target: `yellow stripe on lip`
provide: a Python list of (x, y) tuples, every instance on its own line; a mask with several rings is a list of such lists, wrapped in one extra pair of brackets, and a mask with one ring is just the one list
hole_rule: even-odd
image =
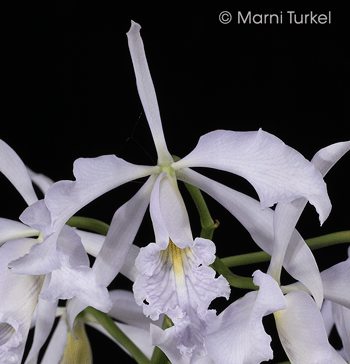
[(187, 263), (188, 257), (191, 253), (191, 248), (189, 247), (182, 249), (178, 247), (173, 243), (170, 238), (168, 246), (165, 250), (160, 251), (162, 261), (166, 262), (168, 268), (173, 268), (176, 282), (179, 286), (184, 286), (185, 282), (185, 275), (184, 271), (186, 267)]

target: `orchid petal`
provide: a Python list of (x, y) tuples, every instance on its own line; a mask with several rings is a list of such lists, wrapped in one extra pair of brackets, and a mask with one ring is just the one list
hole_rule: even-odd
[(1, 278), (0, 283), (1, 298), (0, 305), (0, 361), (3, 363), (20, 362), (23, 355), (24, 348), (33, 315), (43, 283), (44, 276), (20, 275), (16, 274), (9, 270), (7, 266), (9, 261), (28, 251), (33, 243), (33, 239), (24, 238), (6, 243), (0, 249), (0, 274)]
[[(275, 209), (274, 220), (274, 239), (275, 239), (273, 252), (268, 272), (271, 275), (278, 281), (280, 276), (282, 265), (288, 244), (294, 243), (290, 239), (296, 224), (307, 202), (306, 198), (300, 198), (288, 203), (279, 203)], [(320, 173), (324, 177), (332, 167), (350, 148), (350, 142), (340, 142), (326, 147), (317, 152), (311, 162)], [(319, 299), (318, 303), (320, 308), (322, 300), (322, 289), (317, 288)]]
[(27, 170), (32, 182), (38, 186), (44, 195), (46, 194), (47, 190), (51, 187), (54, 182), (53, 180), (52, 180), (48, 177), (44, 175), (33, 171), (27, 167)]
[(51, 216), (50, 212), (47, 207), (44, 200), (39, 200), (24, 210), (20, 216), (20, 220), (27, 225), (39, 231), (45, 236), (52, 234), (54, 230), (51, 225)]
[[(274, 212), (268, 208), (261, 210), (259, 202), (248, 196), (232, 189), (204, 176), (188, 168), (176, 171), (178, 179), (195, 186), (207, 193), (216, 200), (230, 212), (246, 228), (257, 245), (271, 256), (273, 251), (274, 233), (273, 220)], [(294, 229), (283, 263), (284, 268), (296, 279), (304, 283), (310, 290), (319, 304), (322, 302), (322, 284), (317, 264), (312, 253), (298, 232)]]
[(287, 304), (287, 309), (281, 310), (274, 313), (277, 328), (280, 339), (286, 353), (292, 364), (302, 364), (309, 363), (328, 364), (332, 362), (332, 356), (326, 332), (320, 311), (311, 297), (305, 291), (294, 291), (287, 294), (285, 297)]
[(106, 236), (81, 230), (77, 229), (75, 231), (79, 236), (86, 252), (91, 255), (95, 257), (97, 256), (101, 249), (105, 240)]
[(158, 178), (152, 191), (150, 207), (150, 212), (153, 224), (156, 239), (156, 243), (164, 249), (166, 248), (169, 242), (169, 237), (179, 249), (192, 244), (193, 239), (188, 216), (186, 208), (176, 182), (176, 178), (168, 175), (165, 171)]
[(337, 303), (346, 307), (350, 310), (350, 259), (339, 263), (321, 272), (321, 276), (324, 288), (325, 298), (329, 300)]
[(61, 228), (71, 216), (84, 206), (96, 198), (109, 191), (129, 181), (143, 177), (157, 172), (159, 167), (140, 166), (129, 163), (113, 155), (107, 155), (95, 158), (81, 158), (75, 161), (73, 171), (76, 181), (60, 181), (56, 183), (50, 188), (45, 197), (45, 202), (52, 216), (52, 221), (57, 230)]
[(279, 138), (261, 130), (254, 132), (238, 132), (218, 130), (207, 134), (201, 137), (195, 149), (183, 159), (173, 164), (172, 168), (177, 169), (187, 167), (208, 167), (220, 169), (240, 175), (249, 181), (257, 191), (263, 208), (270, 206), (278, 202), (289, 202), (300, 197), (305, 197), (316, 209), (320, 217), (321, 224), (325, 221), (331, 211), (331, 206), (325, 184), (319, 171), (297, 151), (286, 145)]
[[(83, 245), (87, 253), (95, 257), (97, 256), (101, 249), (106, 237), (105, 236), (80, 230), (76, 229), (75, 232), (80, 236)], [(134, 245), (131, 245), (127, 254), (124, 259), (124, 263), (121, 269), (120, 268), (120, 273), (129, 279), (134, 282), (138, 274), (138, 272), (135, 266), (135, 260), (138, 254), (139, 254), (140, 248)]]
[(319, 150), (315, 155), (311, 161), (324, 177), (328, 172), (341, 157), (350, 150), (350, 141), (346, 141), (348, 142), (343, 142), (335, 143)]
[(332, 311), (337, 330), (342, 341), (345, 353), (348, 361), (350, 361), (350, 309), (335, 303), (332, 303)]
[(40, 296), (48, 301), (53, 302), (59, 299), (69, 299), (76, 297), (88, 306), (92, 306), (101, 311), (106, 312), (110, 310), (112, 304), (109, 298), (107, 289), (96, 281), (96, 277), (92, 269), (87, 266), (78, 266), (73, 268), (70, 264), (68, 254), (59, 249), (58, 252), (62, 265), (60, 269), (51, 272), (51, 280), (47, 289), (41, 292)]
[(341, 356), (343, 350), (340, 351), (336, 351), (330, 344), (330, 348), (332, 353), (332, 364), (345, 364), (349, 363)]
[(328, 300), (324, 300), (321, 310), (321, 312), (325, 327), (327, 335), (328, 336), (329, 336), (334, 325), (334, 321), (332, 313), (332, 302)]
[(57, 242), (57, 246), (65, 252), (69, 257), (69, 265), (73, 268), (79, 266), (89, 266), (90, 262), (88, 256), (86, 252), (79, 236), (74, 229), (66, 225), (62, 229), (58, 238)]
[[(151, 320), (144, 315), (143, 312), (142, 307), (136, 304), (134, 296), (131, 291), (122, 290), (118, 289), (119, 290), (113, 290), (109, 292), (113, 305), (112, 309), (108, 313), (112, 318), (125, 323), (132, 326), (141, 328), (147, 331), (149, 331)], [(158, 326), (162, 326), (163, 318), (164, 317), (160, 317), (156, 323)]]
[(27, 274), (38, 275), (45, 274), (54, 270), (60, 269), (61, 263), (59, 257), (57, 253), (56, 245), (57, 239), (58, 234), (57, 233), (46, 236), (43, 241), (32, 246), (29, 252), (23, 256), (17, 259), (10, 262), (8, 266), (12, 269), (13, 272), (21, 274)]
[[(113, 218), (105, 240), (92, 268), (96, 275), (97, 282), (107, 287), (120, 271), (124, 264), (129, 251), (143, 218), (149, 202), (150, 196), (156, 177), (152, 175), (136, 194), (127, 202), (117, 210)], [(68, 317), (69, 325), (71, 328), (77, 314), (88, 306), (83, 302), (79, 302), (78, 296), (70, 302), (68, 306)]]
[(213, 324), (217, 318), (213, 310), (208, 310), (208, 306), (213, 299), (220, 296), (229, 297), (229, 287), (227, 281), (221, 276), (215, 279), (215, 271), (207, 266), (215, 260), (215, 245), (208, 239), (196, 238), (192, 246), (181, 249), (170, 241), (168, 247), (164, 250), (157, 244), (151, 243), (146, 248), (141, 248), (140, 253), (135, 262), (140, 274), (137, 278), (133, 287), (136, 303), (143, 306), (143, 313), (156, 321), (161, 313), (167, 314), (172, 320), (175, 325), (176, 337), (175, 343), (182, 354), (190, 356), (196, 352), (200, 355), (205, 355), (206, 351), (203, 342), (203, 336), (208, 328)]
[(114, 216), (105, 241), (100, 252), (95, 261), (93, 268), (100, 283), (106, 286), (109, 285), (119, 272), (124, 263), (125, 258), (127, 254), (139, 228), (149, 203), (151, 192), (157, 176), (151, 176), (136, 194), (127, 202), (117, 210)]
[(0, 140), (0, 170), (9, 180), (15, 187), (22, 196), (28, 205), (30, 205), (38, 200), (36, 195), (30, 178), (26, 167), (20, 158), (14, 150), (4, 142), (5, 141)]
[(16, 239), (30, 237), (37, 236), (40, 235), (38, 231), (29, 227), (25, 225), (20, 222), (3, 218), (0, 218), (0, 246), (4, 244), (5, 242)]
[(158, 104), (153, 83), (148, 66), (143, 43), (140, 33), (141, 26), (138, 24), (132, 21), (130, 30), (127, 34), (129, 47), (136, 78), (137, 88), (152, 134), (155, 144), (158, 156), (158, 164), (172, 163), (173, 160), (167, 148), (162, 127)]
[[(43, 357), (41, 364), (46, 364), (59, 363), (63, 355), (67, 342), (69, 332), (66, 321), (66, 316), (62, 315), (52, 336), (48, 346)], [(30, 364), (32, 363), (27, 363)]]
[(133, 282), (135, 282), (136, 278), (137, 277), (139, 273), (135, 265), (135, 261), (140, 251), (140, 248), (134, 245), (131, 245), (128, 253), (126, 257), (125, 258), (124, 264), (121, 269), (120, 272), (122, 274), (126, 277)]
[[(58, 301), (50, 302), (40, 297), (39, 298), (36, 313), (36, 321), (34, 335), (33, 343), (27, 357), (25, 364), (32, 364), (37, 363), (38, 355), (40, 350), (48, 338), (54, 323)], [(47, 289), (50, 282), (49, 276), (45, 276), (45, 280), (42, 289), (43, 290)]]
[(258, 291), (250, 292), (241, 299), (234, 302), (219, 315), (221, 320), (221, 325), (218, 330), (208, 334), (205, 338), (205, 343), (207, 347), (209, 356), (211, 356), (216, 364), (229, 364), (244, 363), (257, 364), (273, 358), (273, 353), (270, 345), (271, 337), (266, 334), (262, 322), (262, 318), (271, 313), (286, 307), (285, 299), (276, 281), (271, 277), (259, 271), (255, 271), (253, 275), (254, 277), (254, 284), (259, 285), (260, 289)]
[(163, 351), (170, 361), (171, 363), (178, 364), (190, 364), (191, 358), (187, 356), (181, 354), (177, 347), (173, 343), (176, 342), (176, 334), (175, 327), (171, 327), (164, 331), (160, 328), (156, 326), (151, 324), (150, 332), (152, 340), (152, 344), (158, 347)]

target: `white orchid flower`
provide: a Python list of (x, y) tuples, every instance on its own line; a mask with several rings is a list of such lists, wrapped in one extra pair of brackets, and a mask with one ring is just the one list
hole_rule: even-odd
[[(16, 221), (0, 218), (0, 290), (1, 294), (0, 311), (0, 357), (3, 363), (20, 363), (34, 310), (38, 306), (37, 327), (31, 352), (28, 358), (36, 354), (45, 341), (50, 331), (53, 321), (58, 299), (67, 299), (78, 296), (89, 305), (96, 305), (98, 309), (107, 310), (111, 307), (106, 288), (96, 283), (95, 275), (89, 266), (88, 257), (78, 235), (68, 226), (63, 227), (58, 237), (57, 252), (62, 266), (46, 275), (40, 274), (19, 274), (8, 268), (10, 262), (19, 259), (29, 253), (32, 248), (42, 243), (44, 237), (40, 231)], [(43, 206), (43, 201), (38, 201), (37, 197), (33, 188), (31, 178), (45, 191), (51, 183), (48, 178), (28, 170), (19, 157), (6, 143), (0, 140), (0, 170), (14, 185), (28, 204), (35, 204)], [(50, 216), (41, 214), (40, 218), (48, 220)], [(36, 263), (40, 265), (40, 261)]]
[[(264, 274), (259, 271), (254, 273), (254, 283), (260, 286), (260, 297), (254, 292), (248, 294), (242, 299), (229, 306), (220, 316), (222, 321), (218, 329), (211, 332), (204, 339), (209, 355), (217, 364), (224, 363), (236, 364), (246, 362), (256, 364), (273, 358), (273, 353), (269, 345), (269, 338), (260, 327), (262, 316), (269, 313), (274, 313), (277, 329), (283, 346), (292, 364), (313, 363), (345, 363), (334, 351), (328, 342), (327, 335), (319, 309), (323, 299), (323, 289), (325, 297), (346, 306), (341, 309), (346, 311), (350, 304), (350, 282), (348, 278), (350, 273), (349, 261), (340, 263), (319, 274), (312, 255), (303, 240), (294, 229), (297, 221), (305, 205), (304, 201), (299, 199), (281, 207), (277, 206), (274, 215), (263, 213), (258, 216), (250, 221), (244, 215), (241, 220), (257, 243), (272, 256), (269, 272), (278, 273), (273, 278), (268, 274)], [(320, 150), (315, 156), (312, 161), (316, 168), (324, 175), (350, 148), (350, 142), (335, 144)], [(283, 261), (284, 266), (295, 278), (299, 277), (302, 282), (308, 281), (310, 289), (300, 282), (278, 289), (279, 277)], [(157, 338), (162, 348), (167, 354), (171, 356), (171, 348)], [(343, 322), (340, 324), (342, 332), (346, 333), (348, 328)], [(281, 306), (277, 310), (273, 308), (273, 304)], [(258, 309), (260, 316), (255, 315)], [(313, 294), (315, 301), (309, 296)], [(283, 219), (276, 215), (282, 214)], [(322, 282), (319, 286), (319, 276)], [(257, 338), (256, 343), (252, 338)]]
[[(133, 198), (118, 209), (114, 216), (106, 239), (93, 267), (99, 284), (107, 286), (120, 271), (149, 203), (156, 236), (156, 243), (147, 247), (138, 260), (139, 269), (158, 285), (159, 279), (153, 274), (163, 269), (163, 277), (170, 280), (176, 297), (168, 303), (159, 303), (160, 311), (172, 312), (179, 320), (177, 342), (182, 351), (190, 355), (197, 350), (204, 354), (201, 336), (203, 330), (216, 315), (205, 307), (215, 295), (227, 296), (228, 290), (222, 279), (214, 280), (214, 273), (207, 266), (213, 259), (215, 250), (212, 243), (203, 239), (193, 239), (185, 206), (177, 186), (177, 178), (188, 179), (195, 185), (201, 183), (205, 177), (194, 172), (188, 167), (210, 167), (237, 174), (247, 179), (255, 187), (260, 199), (259, 209), (265, 208), (278, 202), (286, 203), (302, 197), (315, 206), (322, 224), (329, 214), (331, 206), (323, 179), (319, 171), (297, 151), (287, 146), (278, 138), (262, 130), (251, 132), (238, 132), (219, 130), (207, 134), (201, 137), (195, 149), (183, 159), (174, 162), (166, 146), (155, 91), (147, 63), (142, 40), (139, 33), (140, 26), (133, 21), (128, 36), (130, 52), (135, 71), (138, 90), (157, 150), (158, 162), (157, 166), (142, 166), (129, 163), (113, 155), (75, 160), (73, 172), (77, 180), (56, 182), (48, 191), (43, 203), (33, 203), (20, 218), (32, 228), (47, 230), (43, 242), (34, 246), (28, 254), (10, 263), (12, 270), (19, 273), (44, 274), (60, 268), (62, 264), (57, 249), (57, 238), (66, 221), (82, 207), (106, 192), (134, 179), (151, 176)], [(77, 313), (87, 306), (75, 297), (68, 306), (68, 318), (71, 326)], [(153, 294), (149, 288), (147, 292), (148, 305), (144, 309), (156, 316), (158, 308), (153, 307)], [(196, 340), (186, 343), (184, 338), (193, 323)], [(202, 291), (195, 294), (193, 283), (197, 284), (200, 278), (204, 278)], [(243, 207), (237, 214), (243, 216), (250, 212), (250, 207)], [(136, 284), (135, 294), (139, 297), (138, 289), (147, 285), (146, 278), (142, 284)], [(215, 181), (210, 180), (203, 184), (204, 190)], [(187, 315), (183, 314), (185, 306), (191, 312)], [(220, 187), (215, 186), (214, 193), (220, 193)], [(48, 210), (50, 218), (43, 221), (42, 216), (46, 217)], [(208, 292), (207, 299), (202, 296), (204, 291)], [(196, 298), (195, 302), (190, 301), (192, 294)], [(149, 267), (145, 266), (147, 256)]]

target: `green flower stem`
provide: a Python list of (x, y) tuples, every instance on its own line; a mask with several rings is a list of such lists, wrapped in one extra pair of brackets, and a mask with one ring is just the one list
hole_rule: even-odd
[(200, 190), (194, 186), (184, 183), (192, 198), (195, 204), (200, 216), (200, 220), (202, 228), (200, 236), (203, 238), (211, 240), (213, 236), (214, 230), (218, 227), (219, 223), (213, 221), (206, 203)]
[[(214, 230), (218, 227), (219, 223), (218, 222), (214, 223), (206, 203), (203, 196), (201, 192), (198, 188), (191, 185), (184, 183), (191, 196), (196, 206), (200, 216), (200, 220), (202, 228), (200, 236), (207, 239), (212, 240)], [(222, 260), (216, 257), (214, 263), (210, 265), (215, 271), (224, 276), (231, 286), (238, 288), (249, 289), (253, 289), (255, 290), (259, 288), (253, 284), (253, 279), (249, 277), (243, 277), (236, 275), (224, 264)]]
[(106, 236), (109, 229), (109, 225), (101, 221), (96, 219), (77, 216), (73, 216), (68, 220), (66, 224), (72, 227), (89, 230), (99, 234), (104, 235)]
[[(350, 243), (350, 229), (349, 231), (345, 231), (333, 233), (318, 237), (305, 240), (306, 244), (310, 247), (311, 250), (314, 250), (330, 246), (341, 243)], [(234, 267), (256, 263), (265, 262), (270, 260), (270, 255), (263, 251), (259, 251), (261, 252), (257, 252), (222, 258), (221, 261), (228, 267)]]
[(257, 290), (258, 288), (253, 282), (253, 278), (247, 277), (243, 277), (236, 275), (233, 273), (231, 271), (222, 261), (222, 260), (217, 257), (216, 258), (214, 262), (214, 263), (210, 265), (212, 268), (220, 274), (224, 276), (231, 286), (236, 287), (234, 288), (248, 289)]
[[(151, 364), (165, 364), (170, 363), (170, 362), (167, 357), (164, 353), (160, 348), (156, 346), (154, 349), (151, 360)], [(164, 318), (162, 326), (163, 331), (164, 330), (174, 325), (170, 318), (169, 317), (165, 315)]]
[[(83, 316), (85, 319), (85, 321), (90, 321), (97, 322), (103, 326), (111, 336), (119, 342), (132, 356), (138, 364), (150, 364), (150, 362), (140, 349), (129, 339), (107, 314), (100, 311), (92, 307), (87, 307), (83, 312)], [(92, 315), (92, 319), (88, 317)]]

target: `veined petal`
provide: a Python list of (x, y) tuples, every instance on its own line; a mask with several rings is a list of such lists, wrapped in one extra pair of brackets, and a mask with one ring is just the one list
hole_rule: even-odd
[[(307, 202), (306, 198), (300, 198), (288, 203), (279, 203), (275, 209), (274, 220), (274, 246), (271, 261), (268, 272), (271, 275), (278, 281), (280, 276), (282, 265), (288, 245), (294, 244), (295, 240), (291, 240), (291, 237), (296, 224)], [(334, 144), (322, 149), (316, 153), (311, 162), (320, 173), (324, 177), (332, 167), (350, 148), (350, 142), (342, 142)], [(319, 307), (321, 307), (323, 297), (322, 296), (322, 287), (316, 290), (319, 297), (318, 302)], [(300, 248), (296, 246), (293, 249), (297, 251)], [(320, 279), (318, 279), (318, 283), (320, 283)], [(313, 291), (314, 297), (315, 299), (316, 297)]]
[(27, 167), (27, 170), (30, 177), (32, 181), (33, 182), (38, 186), (44, 195), (46, 194), (47, 190), (51, 187), (54, 182), (53, 180), (46, 176), (40, 173), (37, 173), (33, 171)]
[(171, 166), (175, 169), (190, 167), (208, 167), (220, 169), (240, 175), (249, 181), (257, 191), (263, 208), (270, 206), (278, 202), (289, 202), (300, 197), (305, 197), (316, 209), (319, 214), (321, 224), (325, 221), (331, 211), (331, 206), (324, 181), (319, 171), (297, 151), (286, 145), (279, 138), (261, 130), (254, 132), (238, 132), (219, 130), (206, 134), (201, 137), (195, 149), (186, 157)]
[(254, 283), (260, 287), (259, 291), (250, 292), (241, 299), (234, 302), (220, 314), (221, 324), (218, 329), (206, 335), (205, 340), (209, 356), (212, 357), (216, 364), (233, 364), (244, 363), (257, 364), (273, 358), (273, 353), (270, 345), (271, 337), (266, 334), (262, 322), (262, 318), (267, 315), (275, 311), (286, 307), (285, 299), (276, 281), (270, 276), (265, 274), (257, 270), (254, 274)]
[(38, 275), (45, 274), (61, 267), (61, 263), (57, 254), (56, 244), (58, 235), (57, 233), (46, 236), (41, 242), (37, 239), (38, 242), (34, 245), (33, 245), (28, 253), (17, 259), (12, 261), (7, 265), (11, 268), (13, 272), (21, 274), (29, 274)]
[(55, 270), (51, 272), (51, 278), (49, 286), (41, 292), (40, 296), (45, 299), (51, 302), (54, 302), (59, 299), (70, 299), (76, 296), (77, 297), (88, 306), (92, 306), (104, 312), (108, 312), (111, 308), (112, 304), (109, 298), (107, 289), (96, 281), (96, 277), (92, 269), (87, 266), (83, 266), (71, 267), (68, 254), (59, 249), (58, 253), (62, 265), (60, 269)]
[[(204, 176), (188, 168), (176, 171), (177, 178), (199, 188), (216, 200), (230, 212), (245, 227), (259, 247), (269, 254), (273, 254), (274, 229), (273, 224), (274, 212), (268, 208), (261, 210), (259, 202), (248, 196), (232, 189)], [(291, 241), (287, 249), (287, 253), (284, 258), (283, 266), (294, 278), (304, 283), (309, 288), (319, 305), (322, 300), (322, 284), (317, 264), (312, 253), (298, 232), (294, 229), (292, 234)]]
[(327, 364), (332, 363), (332, 356), (326, 332), (321, 314), (312, 298), (305, 291), (294, 291), (287, 294), (285, 297), (287, 304), (287, 309), (281, 310), (274, 313), (278, 332), (281, 342), (288, 357), (292, 364), (303, 364), (308, 363)]
[(17, 257), (17, 255), (29, 250), (30, 246), (33, 244), (32, 239), (20, 239), (18, 240), (9, 242), (4, 244), (0, 249), (0, 277), (1, 275), (0, 286), (1, 297), (0, 306), (0, 359), (1, 363), (7, 363), (20, 362), (22, 357), (34, 310), (36, 306), (44, 278), (43, 276), (21, 275), (16, 274), (9, 270), (7, 266), (9, 261)]
[(127, 202), (117, 210), (114, 216), (105, 241), (99, 254), (93, 266), (95, 272), (99, 283), (108, 286), (118, 273), (123, 265), (131, 245), (133, 242), (141, 223), (149, 203), (152, 189), (157, 176), (151, 176), (136, 194)]
[(342, 341), (347, 360), (348, 361), (350, 361), (350, 309), (335, 303), (332, 303), (332, 311), (337, 330)]
[(330, 145), (318, 151), (315, 155), (311, 161), (324, 177), (328, 172), (339, 159), (346, 153), (350, 150), (350, 140), (345, 142), (341, 142)]
[[(62, 315), (53, 334), (48, 346), (42, 359), (41, 364), (52, 364), (52, 362), (59, 363), (63, 355), (67, 342), (69, 332), (66, 321), (66, 315)], [(30, 364), (32, 363), (27, 363)]]
[(9, 180), (15, 187), (22, 196), (28, 205), (30, 205), (38, 200), (36, 195), (30, 178), (26, 167), (20, 158), (14, 150), (4, 142), (5, 141), (0, 140), (0, 170)]
[(321, 276), (324, 288), (325, 298), (329, 300), (337, 303), (346, 307), (350, 310), (350, 257), (347, 260), (339, 263), (321, 272)]
[(162, 127), (158, 104), (153, 83), (148, 66), (143, 43), (140, 33), (141, 26), (138, 24), (132, 21), (130, 30), (127, 34), (129, 47), (136, 78), (137, 88), (152, 134), (158, 154), (158, 164), (165, 164), (172, 163), (173, 160), (167, 148)]
[(163, 351), (170, 361), (171, 363), (178, 364), (190, 364), (191, 358), (187, 356), (182, 355), (178, 349), (174, 344), (176, 341), (176, 334), (175, 327), (168, 328), (165, 331), (160, 328), (156, 326), (151, 324), (150, 332), (151, 336), (152, 344), (159, 347)]
[[(125, 263), (131, 246), (142, 221), (149, 202), (152, 189), (157, 176), (151, 176), (147, 181), (135, 195), (115, 212), (108, 233), (101, 249), (96, 259), (92, 268), (96, 275), (97, 282), (103, 286), (107, 287), (120, 271)], [(75, 297), (68, 305), (68, 317), (69, 325), (71, 328), (77, 314), (87, 307), (86, 302), (79, 302), (79, 298)], [(134, 262), (131, 264), (134, 266)]]
[(25, 225), (20, 222), (3, 218), (0, 218), (0, 246), (6, 242), (11, 240), (28, 237), (38, 236), (39, 232), (36, 230), (29, 227)]
[(174, 242), (174, 244), (180, 248), (191, 245), (193, 240), (187, 211), (181, 195), (178, 189), (176, 178), (164, 172), (158, 177), (151, 195), (150, 212), (153, 224), (157, 244), (164, 249), (168, 246), (169, 238)]
[(190, 356), (194, 353), (205, 355), (206, 351), (202, 337), (217, 318), (213, 310), (208, 310), (208, 306), (213, 299), (220, 296), (229, 297), (229, 287), (227, 281), (221, 276), (215, 279), (215, 271), (207, 266), (215, 260), (215, 245), (209, 240), (197, 238), (192, 246), (181, 249), (170, 241), (166, 249), (162, 249), (159, 245), (152, 243), (141, 250), (136, 262), (136, 266), (140, 273), (133, 287), (136, 303), (143, 306), (144, 314), (155, 320), (159, 319), (159, 314), (164, 313), (170, 317), (175, 325), (176, 337), (176, 345), (182, 354)]
[[(38, 355), (40, 350), (48, 338), (54, 323), (56, 317), (56, 313), (58, 301), (50, 302), (44, 299), (39, 296), (39, 298), (36, 310), (36, 318), (33, 342), (27, 357), (25, 364), (32, 364), (37, 363)], [(50, 282), (50, 278), (49, 275), (46, 275), (42, 290), (45, 290), (48, 286)]]
[[(109, 291), (110, 298), (113, 304), (112, 308), (108, 314), (114, 319), (132, 326), (141, 328), (149, 332), (151, 322), (150, 318), (145, 317), (143, 313), (142, 307), (136, 304), (133, 292), (119, 289), (115, 290)], [(163, 318), (163, 314), (157, 322), (152, 321), (158, 326), (162, 327)]]
[(51, 214), (52, 221), (57, 230), (61, 228), (71, 216), (88, 203), (105, 193), (129, 181), (143, 177), (158, 172), (158, 167), (144, 166), (135, 165), (127, 162), (113, 155), (107, 155), (95, 158), (80, 158), (75, 161), (73, 171), (76, 181), (60, 181), (54, 184), (48, 191), (45, 197), (45, 202)]

